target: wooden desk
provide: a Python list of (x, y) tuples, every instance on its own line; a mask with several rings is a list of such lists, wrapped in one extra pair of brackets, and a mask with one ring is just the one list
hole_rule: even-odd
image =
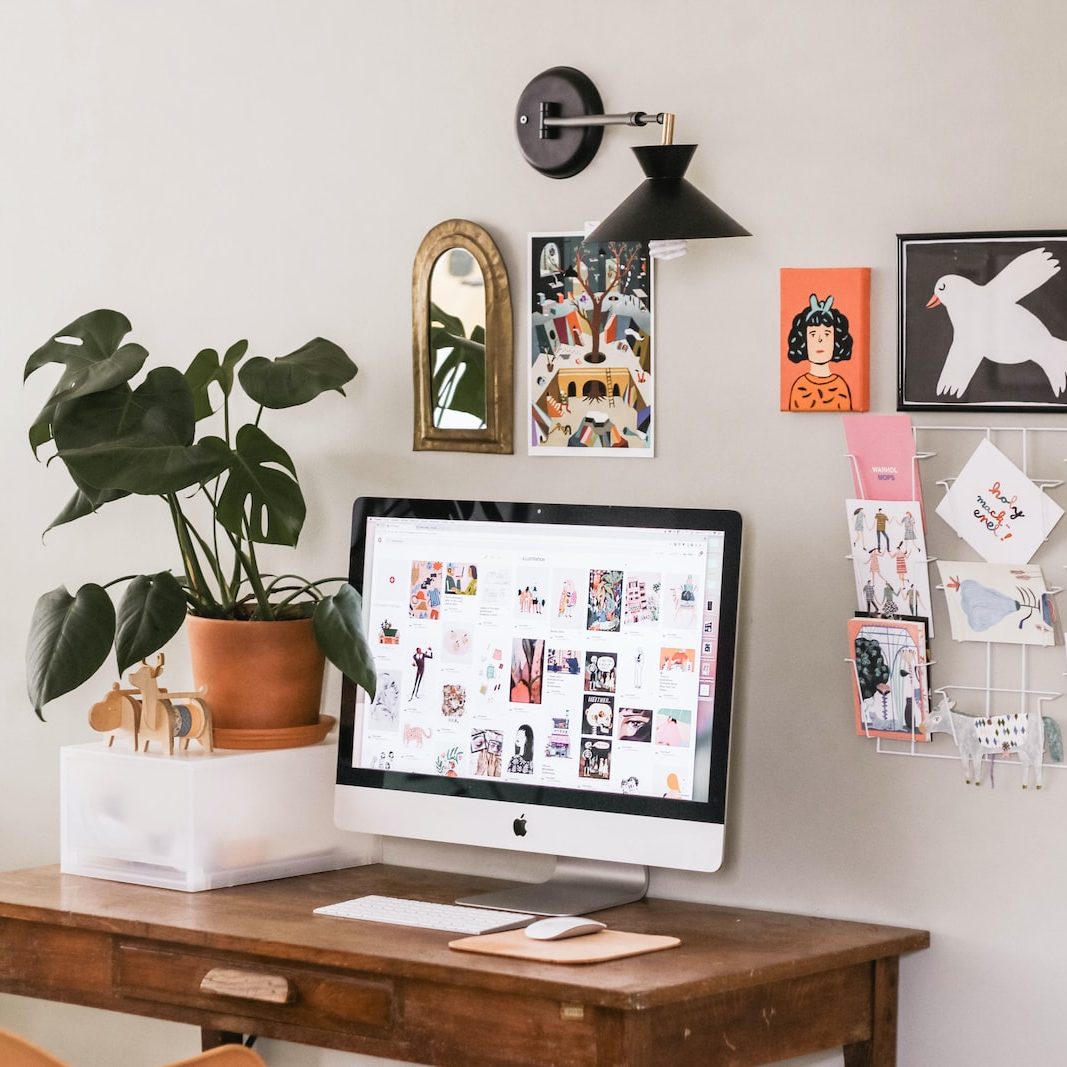
[(842, 1045), (847, 1067), (888, 1067), (895, 1062), (898, 956), (929, 945), (924, 931), (652, 899), (601, 914), (614, 929), (679, 935), (681, 948), (586, 967), (549, 965), (453, 952), (446, 943), (459, 935), (312, 916), (312, 908), (369, 892), (441, 901), (500, 884), (485, 879), (383, 866), (372, 866), (192, 894), (63, 875), (54, 867), (0, 874), (0, 991), (177, 1021), (202, 1027), (205, 1047), (243, 1033), (430, 1064), (545, 1065), (759, 1064)]

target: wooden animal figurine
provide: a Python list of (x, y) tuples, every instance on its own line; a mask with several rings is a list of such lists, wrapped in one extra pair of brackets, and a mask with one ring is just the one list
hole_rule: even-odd
[(920, 733), (947, 733), (952, 736), (959, 750), (967, 783), (981, 784), (982, 763), (986, 754), (1016, 754), (1023, 769), (1022, 787), (1026, 789), (1032, 776), (1037, 789), (1042, 788), (1043, 756), (1047, 745), (1052, 761), (1063, 762), (1063, 744), (1061, 730), (1056, 721), (1035, 711), (985, 717), (976, 717), (956, 712), (954, 703), (942, 692), (941, 700), (920, 726)]
[(142, 751), (147, 752), (149, 741), (157, 740), (168, 755), (173, 755), (175, 738), (179, 739), (182, 752), (187, 750), (191, 739), (196, 738), (207, 752), (213, 751), (212, 729), (210, 713), (202, 698), (204, 689), (193, 692), (171, 692), (159, 686), (157, 680), (163, 669), (164, 655), (160, 652), (154, 666), (143, 660), (140, 667), (128, 677), (141, 694), (141, 710), (139, 736), (144, 739)]
[(89, 713), (89, 722), (92, 729), (109, 734), (107, 747), (111, 748), (117, 734), (129, 735), (133, 750), (138, 752), (141, 704), (132, 697), (138, 690), (125, 690), (120, 688), (120, 683), (116, 681), (104, 700), (93, 705)]

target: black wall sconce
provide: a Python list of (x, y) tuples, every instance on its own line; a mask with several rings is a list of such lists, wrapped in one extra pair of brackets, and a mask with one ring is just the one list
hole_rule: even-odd
[(537, 170), (553, 178), (569, 178), (584, 169), (596, 155), (606, 125), (644, 126), (654, 123), (663, 126), (662, 144), (632, 148), (646, 176), (645, 181), (589, 234), (587, 240), (673, 240), (749, 236), (749, 232), (683, 177), (697, 145), (673, 145), (674, 114), (636, 112), (605, 114), (600, 96), (591, 79), (575, 68), (559, 66), (540, 73), (522, 90), (516, 110), (516, 133), (525, 158)]

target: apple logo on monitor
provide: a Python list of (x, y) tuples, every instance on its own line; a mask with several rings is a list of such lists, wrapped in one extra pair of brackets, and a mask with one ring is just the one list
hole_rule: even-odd
[(513, 821), (513, 831), (516, 837), (522, 837), (526, 836), (527, 830), (526, 825), (527, 821), (524, 814)]

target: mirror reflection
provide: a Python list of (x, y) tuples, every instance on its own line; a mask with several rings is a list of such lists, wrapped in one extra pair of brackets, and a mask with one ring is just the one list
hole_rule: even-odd
[(433, 427), (443, 429), (486, 429), (487, 420), (485, 331), (486, 327), (485, 278), (474, 256), (463, 247), (452, 247), (442, 253), (434, 264), (430, 280), (429, 367)]

